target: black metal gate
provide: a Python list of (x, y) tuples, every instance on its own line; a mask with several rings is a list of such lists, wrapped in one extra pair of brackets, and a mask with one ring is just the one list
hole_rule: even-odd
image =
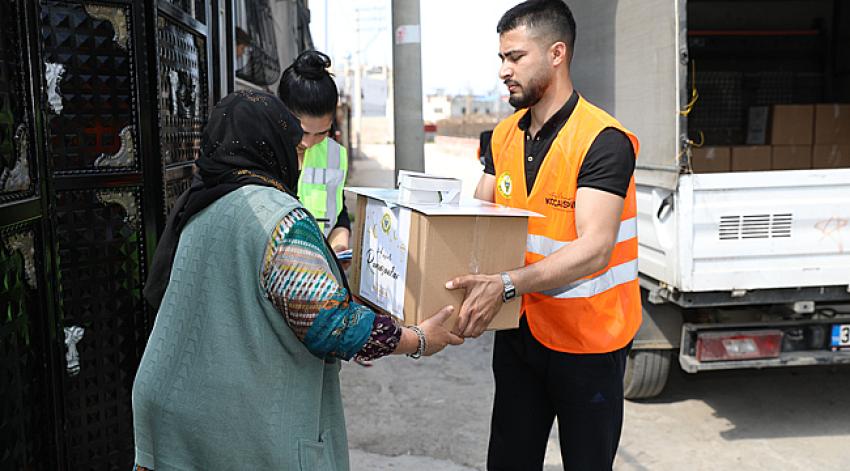
[(128, 469), (133, 459), (131, 397), (132, 382), (153, 318), (142, 298), (142, 283), (167, 211), (188, 184), (203, 125), (210, 106), (229, 85), (211, 80), (222, 75), (210, 44), (218, 44), (218, 3), (201, 0), (95, 0), (91, 1), (5, 0), (0, 1), (0, 302), (0, 469)]

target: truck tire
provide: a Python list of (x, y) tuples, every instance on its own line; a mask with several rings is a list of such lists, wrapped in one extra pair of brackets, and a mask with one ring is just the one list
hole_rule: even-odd
[(624, 397), (631, 400), (651, 398), (660, 394), (664, 388), (669, 374), (672, 350), (633, 350), (628, 356), (624, 378)]

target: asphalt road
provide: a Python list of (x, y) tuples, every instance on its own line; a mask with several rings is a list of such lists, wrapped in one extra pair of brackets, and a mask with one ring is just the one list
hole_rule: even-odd
[[(850, 368), (810, 368), (714, 372), (691, 375), (676, 369), (661, 397), (645, 402), (626, 402), (623, 436), (615, 470), (834, 470), (847, 469), (850, 458)], [(484, 469), (493, 385), (489, 365), (493, 335), (488, 335), (421, 361), (395, 357), (379, 360), (370, 368), (347, 364), (342, 373), (353, 470), (403, 470), (411, 471)], [(545, 470), (562, 469), (556, 436), (550, 437)]]

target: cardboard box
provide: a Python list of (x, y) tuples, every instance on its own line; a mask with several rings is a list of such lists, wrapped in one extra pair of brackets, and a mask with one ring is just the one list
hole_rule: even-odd
[(692, 149), (691, 160), (691, 167), (694, 173), (708, 173), (729, 172), (731, 169), (731, 151), (729, 147), (702, 147)]
[(814, 144), (829, 144), (850, 145), (850, 104), (820, 104), (816, 106), (815, 123), (815, 133)]
[(814, 109), (814, 105), (775, 105), (773, 108), (771, 124), (771, 145), (810, 145), (813, 143)]
[(812, 146), (774, 146), (772, 150), (771, 167), (774, 170), (803, 170), (812, 168)]
[(813, 168), (818, 169), (843, 168), (850, 168), (850, 145), (815, 145), (813, 152)]
[(763, 145), (767, 144), (768, 128), (770, 113), (770, 106), (751, 106), (748, 111), (748, 121), (746, 143), (748, 145)]
[(762, 171), (771, 169), (771, 146), (737, 146), (731, 148), (731, 169), (733, 172), (744, 171)]
[[(424, 204), (399, 202), (399, 190), (368, 188), (348, 188), (357, 198), (353, 245), (354, 254), (349, 279), (352, 292), (372, 307), (389, 313), (403, 320), (404, 325), (418, 324), (449, 304), (455, 306), (455, 312), (447, 326), (454, 327), (464, 296), (464, 290), (448, 291), (444, 284), (455, 277), (473, 273), (492, 274), (524, 266), (528, 218), (536, 213), (496, 205), (477, 200), (463, 200), (458, 204)], [(518, 327), (521, 301), (517, 298), (504, 304), (489, 326), (488, 330), (510, 329)]]

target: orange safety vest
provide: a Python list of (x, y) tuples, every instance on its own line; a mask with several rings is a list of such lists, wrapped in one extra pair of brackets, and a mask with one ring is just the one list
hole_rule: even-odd
[[(552, 254), (576, 239), (575, 208), (578, 175), (586, 154), (596, 137), (606, 128), (617, 128), (629, 137), (637, 157), (639, 147), (637, 138), (612, 117), (580, 97), (574, 110), (554, 141), (540, 168), (532, 192), (528, 194), (525, 179), (524, 132), (518, 128), (518, 122), (526, 111), (522, 110), (499, 123), (492, 138), (492, 150), (496, 174), (495, 203), (541, 213), (545, 217), (529, 219), (526, 255), (526, 265), (532, 264)], [(637, 238), (635, 184), (632, 177), (625, 200), (617, 241), (608, 265), (598, 272), (556, 289), (522, 295), (522, 309), (534, 337), (551, 350), (574, 353), (606, 353), (622, 348), (632, 340), (641, 323), (641, 306), (637, 272), (638, 243)]]

